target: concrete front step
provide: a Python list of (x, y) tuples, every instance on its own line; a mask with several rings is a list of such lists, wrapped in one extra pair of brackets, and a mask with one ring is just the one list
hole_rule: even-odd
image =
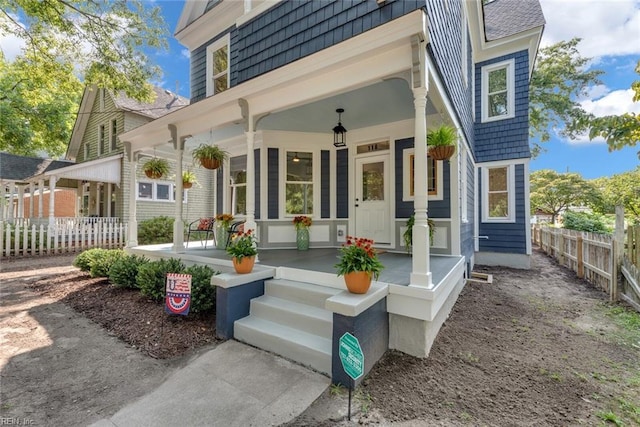
[(332, 340), (277, 323), (251, 315), (235, 322), (234, 327), (234, 337), (238, 340), (275, 353), (309, 367), (327, 375), (331, 376), (331, 362)]
[(334, 288), (320, 286), (307, 283), (281, 279), (273, 279), (265, 282), (265, 294), (276, 297), (313, 306), (324, 309), (326, 300), (331, 297), (343, 291), (342, 290)]
[(324, 308), (326, 300), (342, 290), (289, 280), (275, 279), (265, 281), (265, 294), (251, 301), (250, 315), (234, 323), (234, 337), (249, 344), (275, 353), (331, 376), (331, 360), (333, 325), (333, 313)]
[(328, 339), (332, 339), (332, 325), (333, 313), (327, 310), (293, 301), (268, 295), (264, 295), (251, 301), (250, 312), (252, 316), (284, 325), (295, 326), (296, 329)]

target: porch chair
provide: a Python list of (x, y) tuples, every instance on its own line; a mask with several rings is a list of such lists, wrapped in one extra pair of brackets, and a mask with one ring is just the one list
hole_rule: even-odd
[(224, 247), (228, 247), (231, 242), (233, 235), (233, 234), (244, 231), (244, 227), (245, 221), (239, 221), (231, 224), (227, 230), (227, 239), (226, 246)]
[(188, 248), (190, 237), (192, 233), (197, 233), (199, 240), (203, 241), (202, 235), (204, 232), (204, 248), (206, 249), (210, 234), (212, 236), (215, 248), (216, 243), (215, 228), (215, 217), (210, 217), (208, 218), (200, 218), (190, 223), (188, 227), (188, 230), (186, 246)]

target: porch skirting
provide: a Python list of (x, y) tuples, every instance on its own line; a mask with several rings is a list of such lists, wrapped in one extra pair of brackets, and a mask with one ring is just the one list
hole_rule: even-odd
[(475, 252), (475, 263), (477, 264), (491, 266), (502, 266), (520, 269), (531, 269), (531, 256), (527, 254), (501, 253), (497, 252)]

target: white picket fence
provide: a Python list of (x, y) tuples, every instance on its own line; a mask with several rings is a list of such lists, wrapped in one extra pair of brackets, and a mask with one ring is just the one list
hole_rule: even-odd
[(4, 222), (0, 222), (0, 253), (2, 257), (21, 256), (30, 256), (80, 252), (86, 249), (98, 247), (108, 249), (121, 248), (125, 246), (127, 233), (127, 224), (117, 223), (113, 221), (70, 221), (57, 224), (52, 227), (32, 224), (14, 225)]

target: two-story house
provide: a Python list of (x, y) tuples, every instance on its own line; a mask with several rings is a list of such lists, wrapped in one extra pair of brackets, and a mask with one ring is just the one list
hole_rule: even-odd
[[(340, 380), (337, 341), (345, 330), (360, 334), (368, 369), (388, 347), (425, 357), (475, 263), (528, 267), (530, 254), (528, 187), (528, 85), (544, 23), (538, 1), (482, 0), (232, 1), (186, 2), (175, 36), (191, 52), (191, 105), (122, 135), (130, 168), (139, 167), (136, 156), (162, 151), (178, 162), (200, 143), (215, 144), (229, 152), (230, 160), (214, 173), (216, 213), (230, 212), (247, 220), (244, 227), (257, 230), (263, 265), (273, 267), (275, 282), (289, 279), (280, 295), (293, 294), (308, 284), (335, 289), (342, 286), (331, 272), (335, 249), (322, 265), (320, 248), (339, 248), (347, 235), (373, 238), (387, 267), (374, 290), (362, 298), (331, 293), (319, 305), (330, 312), (329, 334), (314, 341), (297, 312), (273, 317), (260, 313), (247, 301), (275, 287), (256, 276), (252, 282), (214, 278), (218, 285), (218, 334), (237, 338), (301, 361)], [(458, 131), (458, 150), (449, 161), (429, 159), (425, 142), (428, 130), (443, 124), (453, 125)], [(289, 249), (295, 247), (295, 232), (291, 222), (295, 215), (312, 216), (311, 252), (291, 266)], [(407, 256), (402, 237), (409, 216), (415, 215), (412, 253)], [(186, 252), (178, 235), (172, 248), (174, 254)], [(244, 204), (232, 203), (240, 187), (246, 196)], [(434, 242), (429, 242), (428, 218), (435, 222)], [(240, 184), (234, 179), (239, 172), (247, 174)], [(184, 215), (176, 208), (176, 223)], [(133, 233), (129, 244), (137, 243)]]

